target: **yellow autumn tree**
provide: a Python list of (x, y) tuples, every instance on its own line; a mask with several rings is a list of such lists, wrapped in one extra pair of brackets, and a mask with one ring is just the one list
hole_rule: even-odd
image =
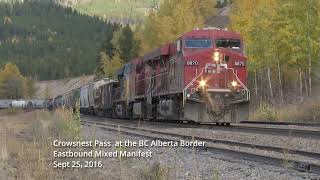
[(0, 99), (10, 99), (23, 98), (25, 93), (25, 89), (24, 78), (21, 74), (17, 66), (13, 64), (9, 63), (4, 66), (4, 67), (0, 72)]
[(105, 76), (109, 78), (115, 78), (117, 69), (120, 69), (123, 64), (123, 63), (119, 55), (120, 54), (116, 52), (114, 56), (111, 58), (104, 52), (100, 52), (100, 59), (102, 63), (102, 68)]
[(184, 33), (190, 31), (195, 28), (199, 28), (203, 27), (207, 18), (215, 14), (215, 10), (214, 7), (217, 1), (213, 0), (183, 0), (185, 1), (177, 0), (164, 0), (161, 5), (159, 10), (157, 11), (152, 10), (147, 18), (145, 22), (145, 26), (143, 30), (143, 37), (141, 40), (142, 43), (141, 48), (143, 49), (143, 53), (150, 51), (166, 43), (172, 42)]
[(285, 94), (299, 92), (300, 96), (308, 95), (312, 95), (312, 75), (316, 66), (319, 53), (319, 38), (320, 32), (319, 25), (320, 19), (319, 12), (319, 1), (315, 0), (307, 0), (309, 1), (299, 0), (294, 1), (288, 0), (235, 0), (231, 12), (231, 29), (239, 33), (243, 36), (245, 43), (245, 50), (248, 60), (250, 73), (254, 75), (253, 78), (254, 90), (256, 97), (274, 103), (283, 101)]

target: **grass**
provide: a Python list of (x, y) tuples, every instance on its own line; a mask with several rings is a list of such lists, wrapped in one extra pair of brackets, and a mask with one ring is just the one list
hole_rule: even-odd
[(151, 167), (144, 170), (142, 170), (140, 178), (142, 180), (164, 180), (169, 179), (169, 168), (162, 166), (159, 162), (155, 162)]
[(222, 179), (221, 174), (221, 172), (217, 169), (213, 169), (212, 172), (212, 180), (221, 180)]
[(260, 107), (257, 108), (253, 113), (252, 118), (255, 120), (272, 121), (275, 121), (277, 119), (275, 111), (275, 108), (269, 104), (265, 103), (261, 103)]
[(299, 122), (320, 122), (320, 98), (312, 98), (314, 99), (309, 99), (304, 101), (304, 102), (297, 104), (285, 104), (273, 106), (273, 105), (265, 103), (262, 103), (251, 115), (251, 119), (255, 120), (270, 121), (278, 121)]
[(2, 112), (0, 114), (3, 115), (15, 115), (21, 113), (23, 110), (16, 108), (10, 108), (6, 109), (2, 109), (0, 112)]
[[(0, 179), (69, 179), (73, 178), (78, 179), (99, 179), (99, 175), (95, 175), (89, 170), (84, 170), (80, 172), (76, 171), (67, 171), (67, 173), (63, 173), (56, 169), (52, 168), (53, 157), (51, 156), (53, 150), (52, 143), (52, 139), (59, 139), (57, 138), (72, 140), (81, 138), (80, 134), (81, 128), (79, 111), (74, 112), (68, 109), (63, 108), (53, 112), (41, 110), (35, 112), (31, 112), (27, 115), (21, 113), (14, 118), (8, 119), (7, 125), (15, 121), (17, 125), (9, 128), (4, 127), (0, 128), (1, 131), (0, 142), (2, 146), (0, 146)], [(20, 124), (26, 123), (28, 120), (28, 125), (22, 128)], [(20, 119), (24, 115), (31, 118)], [(19, 132), (23, 131), (23, 137)]]
[(102, 17), (111, 18), (122, 19), (127, 18), (131, 19), (140, 20), (145, 16), (151, 7), (159, 2), (159, 0), (92, 0), (87, 2), (78, 4), (73, 7), (81, 12), (88, 14)]

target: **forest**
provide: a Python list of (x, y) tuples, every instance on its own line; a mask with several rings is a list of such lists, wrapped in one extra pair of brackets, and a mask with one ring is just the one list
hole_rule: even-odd
[(59, 5), (50, 1), (31, 1), (17, 2), (13, 1), (13, 3), (0, 3), (0, 18), (2, 22), (0, 24), (0, 67), (9, 62), (16, 64), (23, 75), (30, 77), (36, 80), (43, 80), (58, 79), (68, 77), (73, 77), (93, 73), (98, 63), (99, 50), (104, 40), (113, 35), (114, 29), (118, 28), (118, 25), (106, 22), (97, 17), (84, 15), (70, 8)]
[(303, 97), (315, 95), (317, 90), (315, 86), (319, 83), (319, 74), (316, 72), (319, 70), (320, 46), (320, 2), (317, 0), (307, 0), (309, 1), (299, 0), (294, 1), (288, 0), (236, 0), (233, 5), (233, 9), (231, 15), (231, 29), (240, 33), (244, 38), (246, 45), (246, 54), (249, 60), (249, 66), (251, 87), (253, 94), (258, 99), (272, 103), (282, 103), (286, 101), (295, 101), (293, 100), (303, 101)]

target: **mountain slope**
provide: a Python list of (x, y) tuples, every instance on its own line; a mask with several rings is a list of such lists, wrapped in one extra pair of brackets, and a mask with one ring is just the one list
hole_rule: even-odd
[(144, 17), (149, 11), (152, 8), (158, 7), (161, 0), (57, 0), (57, 2), (67, 6), (69, 6), (79, 11), (90, 15), (94, 15), (106, 18), (111, 21), (115, 21), (125, 23), (134, 23), (138, 21), (142, 21)]
[(4, 22), (0, 24), (0, 68), (7, 62), (16, 63), (24, 75), (35, 77), (40, 80), (57, 79), (67, 77), (72, 77), (87, 74), (92, 74), (97, 65), (96, 59), (102, 43), (106, 36), (107, 32), (113, 31), (113, 25), (104, 22), (95, 17), (80, 14), (70, 8), (65, 8), (57, 4), (51, 3), (42, 2), (33, 2), (15, 3), (11, 11), (11, 5), (4, 3), (0, 3), (0, 20)]

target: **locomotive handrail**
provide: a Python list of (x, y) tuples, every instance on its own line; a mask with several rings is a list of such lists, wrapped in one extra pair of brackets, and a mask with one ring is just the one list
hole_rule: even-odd
[(250, 99), (250, 91), (247, 87), (246, 85), (245, 87), (245, 85), (239, 78), (235, 72), (236, 71), (232, 68), (230, 68), (226, 67), (227, 70), (232, 70), (232, 72), (237, 80), (244, 89), (246, 90), (247, 94), (246, 100), (249, 101)]
[(134, 81), (137, 83), (138, 82), (145, 81), (147, 79), (148, 80), (161, 76), (168, 74), (168, 72), (164, 72), (166, 73), (158, 74), (158, 75), (147, 78), (142, 79)]
[(185, 96), (186, 98), (186, 90), (200, 77), (203, 73), (205, 68), (203, 68), (201, 72), (193, 79), (189, 82), (189, 83), (183, 90), (183, 107), (184, 107), (186, 99)]
[(185, 90), (189, 88), (203, 73), (204, 71), (204, 67), (201, 72), (193, 79), (189, 82), (189, 84), (183, 89)]

